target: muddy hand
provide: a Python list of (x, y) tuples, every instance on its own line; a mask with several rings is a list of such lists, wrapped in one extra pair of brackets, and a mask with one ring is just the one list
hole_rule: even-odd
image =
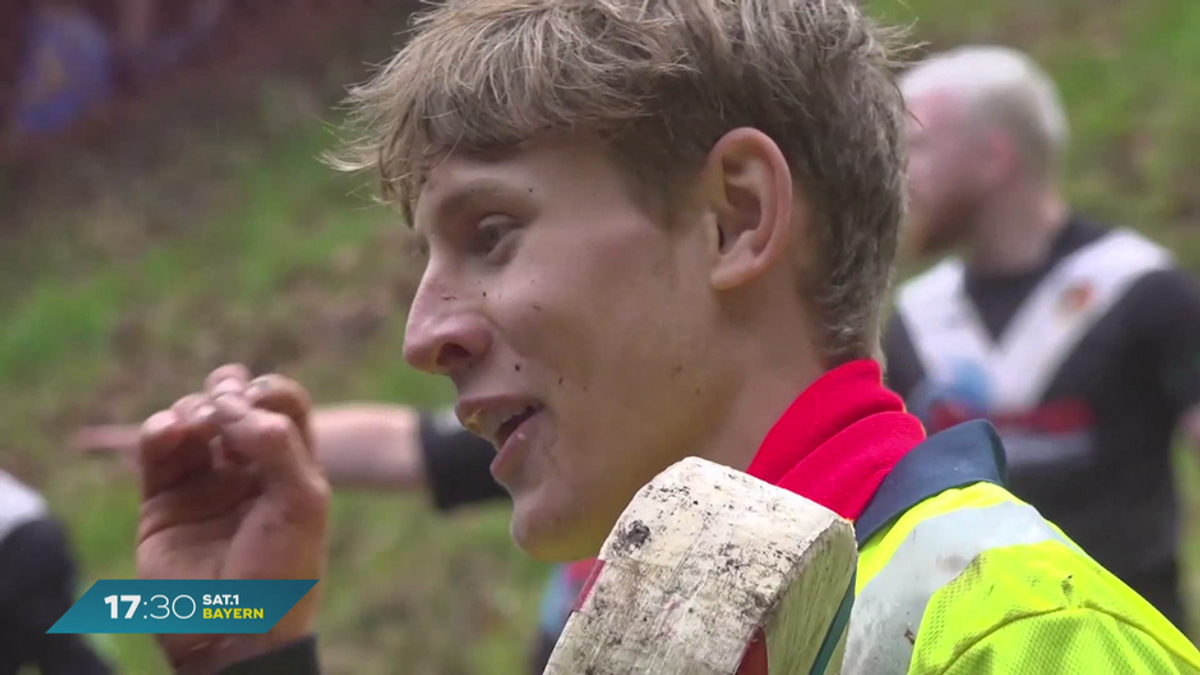
[[(248, 389), (250, 375), (242, 366), (224, 366), (208, 376), (203, 391), (183, 397), (175, 405), (150, 417), (142, 427), (140, 447), (142, 509), (137, 550), (138, 577), (148, 579), (319, 579), (325, 567), (329, 488), (308, 444), (307, 396), (300, 387), (283, 378), (270, 377), (269, 398)], [(320, 588), (319, 584), (266, 635), (162, 635), (159, 642), (180, 672), (211, 672), (219, 666), (268, 650), (311, 632)], [(257, 407), (251, 401), (277, 402)]]

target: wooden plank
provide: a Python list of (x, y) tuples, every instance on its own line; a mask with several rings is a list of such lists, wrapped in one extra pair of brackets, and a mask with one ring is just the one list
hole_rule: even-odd
[(830, 666), (816, 673), (839, 672), (857, 552), (852, 524), (818, 504), (734, 470), (697, 458), (688, 458), (665, 470), (636, 495), (603, 545), (587, 596), (569, 619), (545, 670), (546, 675), (611, 675), (635, 673), (662, 675), (810, 675), (840, 609), (843, 624), (830, 641)]

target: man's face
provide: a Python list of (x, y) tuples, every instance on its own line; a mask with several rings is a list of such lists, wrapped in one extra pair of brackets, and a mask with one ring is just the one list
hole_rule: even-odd
[(984, 153), (982, 140), (968, 125), (958, 100), (945, 93), (929, 93), (909, 99), (907, 127), (909, 189), (910, 204), (909, 215), (902, 232), (907, 252), (914, 255), (936, 254), (947, 248), (962, 244), (970, 234), (970, 224), (983, 196), (981, 169)]
[(408, 320), (404, 353), (414, 367), (450, 376), (457, 388), (459, 417), (469, 429), (493, 441), (499, 450), (491, 471), (514, 497), (513, 534), (518, 544), (538, 558), (567, 559), (592, 555), (635, 492), (703, 434), (707, 400), (705, 366), (710, 346), (700, 339), (716, 313), (708, 285), (709, 245), (700, 227), (670, 227), (632, 195), (628, 182), (597, 140), (562, 137), (530, 144), (504, 156), (485, 159), (452, 155), (434, 169), (415, 209), (414, 228), (428, 240), (429, 260)]

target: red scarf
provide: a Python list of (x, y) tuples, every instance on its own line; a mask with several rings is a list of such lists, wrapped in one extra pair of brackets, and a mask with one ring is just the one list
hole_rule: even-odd
[(918, 419), (907, 413), (900, 397), (883, 386), (880, 365), (873, 360), (860, 360), (845, 364), (826, 373), (801, 393), (769, 432), (747, 470), (750, 475), (803, 496), (836, 512), (849, 520), (857, 519), (897, 461), (926, 437)]
[[(925, 439), (925, 433), (918, 419), (906, 412), (901, 398), (883, 386), (881, 368), (874, 360), (857, 360), (830, 370), (804, 390), (771, 428), (746, 473), (803, 496), (853, 521), (861, 515), (885, 477), (906, 453)], [(768, 674), (765, 641), (761, 635), (751, 645), (738, 672), (742, 675)], [(567, 573), (584, 584), (576, 608), (583, 603), (600, 568), (593, 559), (572, 563)]]
[[(852, 521), (859, 517), (884, 479), (902, 456), (926, 438), (920, 421), (906, 412), (901, 397), (883, 387), (881, 369), (875, 361), (861, 360), (846, 364), (828, 372), (803, 391), (769, 432), (747, 471), (750, 475), (801, 495), (834, 511)], [(738, 675), (769, 675), (765, 636), (760, 631), (750, 645), (738, 671)]]

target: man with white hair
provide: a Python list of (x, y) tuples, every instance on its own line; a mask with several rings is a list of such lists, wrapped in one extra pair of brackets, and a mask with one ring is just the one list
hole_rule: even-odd
[(1175, 268), (1168, 252), (1130, 229), (1104, 227), (1071, 210), (1059, 189), (1058, 178), (1068, 134), (1066, 117), (1051, 79), (1027, 55), (1001, 47), (965, 47), (929, 58), (905, 74), (900, 82), (909, 110), (911, 216), (906, 228), (910, 254), (927, 255), (954, 248), (962, 251), (901, 287), (884, 348), (889, 364), (888, 381), (933, 433), (968, 419), (990, 418), (1005, 442), (1011, 491), (1037, 509), (1183, 629), (1185, 616), (1178, 588), (1178, 506), (1171, 473), (1171, 434), (1180, 426), (1195, 444), (1200, 440), (1200, 295), (1190, 276)]

